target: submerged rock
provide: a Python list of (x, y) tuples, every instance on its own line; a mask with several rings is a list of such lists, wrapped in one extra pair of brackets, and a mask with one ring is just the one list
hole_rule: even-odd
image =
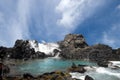
[(81, 65), (78, 66), (73, 63), (71, 67), (69, 69), (68, 67), (68, 72), (76, 72), (83, 73), (87, 71), (85, 69), (83, 64), (83, 67), (82, 65), (80, 66)]

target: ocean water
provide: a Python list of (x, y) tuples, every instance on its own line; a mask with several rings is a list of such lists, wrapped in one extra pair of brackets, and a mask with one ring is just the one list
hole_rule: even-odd
[[(95, 79), (96, 80), (120, 80), (120, 69), (118, 68), (119, 69), (114, 69), (108, 68), (98, 67), (96, 63), (87, 61), (73, 60), (67, 60), (52, 58), (48, 58), (44, 59), (34, 60), (29, 61), (21, 62), (15, 66), (17, 68), (14, 68), (14, 71), (20, 73), (18, 74), (31, 73), (33, 75), (38, 75), (42, 74), (46, 72), (57, 71), (55, 70), (65, 71), (69, 66), (70, 68), (73, 62), (77, 65), (80, 64), (86, 65), (90, 65), (87, 67), (86, 68), (88, 71), (83, 74), (79, 73), (69, 73), (71, 74), (73, 78), (77, 78), (83, 80), (84, 80), (85, 75), (89, 75)], [(90, 66), (94, 66), (92, 67), (88, 67)]]

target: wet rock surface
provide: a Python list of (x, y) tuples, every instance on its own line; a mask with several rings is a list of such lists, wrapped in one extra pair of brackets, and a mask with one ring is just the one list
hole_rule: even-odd
[(4, 77), (3, 80), (76, 80), (78, 79), (73, 79), (70, 74), (66, 72), (56, 71), (55, 72), (45, 73), (36, 77), (35, 77), (28, 73), (24, 74), (23, 75), (22, 77), (18, 76), (20, 77), (15, 76), (17, 77)]

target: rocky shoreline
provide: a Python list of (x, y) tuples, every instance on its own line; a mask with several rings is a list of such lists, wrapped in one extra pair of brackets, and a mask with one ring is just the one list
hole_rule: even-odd
[[(84, 36), (80, 34), (70, 34), (66, 35), (64, 40), (62, 41), (57, 42), (58, 46), (59, 44), (59, 49), (57, 48), (54, 49), (53, 48), (52, 53), (47, 54), (44, 52), (38, 50), (38, 51), (35, 50), (39, 48), (38, 42), (36, 41), (34, 41), (33, 45), (31, 46), (30, 41), (28, 40), (18, 40), (16, 41), (14, 46), (10, 48), (0, 46), (0, 58), (1, 62), (2, 62), (7, 59), (7, 60), (11, 59), (20, 60), (24, 60), (41, 59), (49, 57), (53, 57), (57, 55), (58, 56), (63, 59), (72, 59), (83, 60), (87, 60), (97, 62), (99, 66), (106, 67), (108, 67), (109, 61), (120, 61), (120, 48), (116, 49), (111, 49), (113, 48), (107, 45), (102, 44), (98, 44), (91, 46), (89, 46), (86, 42)], [(87, 65), (80, 65), (76, 66), (74, 63), (68, 70), (64, 72), (60, 71), (51, 72), (49, 73), (45, 73), (36, 77), (35, 77), (28, 73), (23, 74), (22, 76), (8, 77), (3, 77), (3, 80), (77, 80), (79, 79), (72, 78), (72, 76), (68, 73), (73, 72), (83, 73), (87, 71), (86, 70), (84, 67)], [(92, 78), (88, 75), (87, 74), (84, 80), (95, 80)], [(113, 66), (116, 68), (119, 68), (115, 66)], [(34, 44), (34, 47), (32, 47), (33, 46)]]
[(107, 45), (101, 44), (96, 44), (92, 46), (89, 46), (86, 42), (83, 36), (84, 35), (78, 34), (68, 34), (63, 41), (59, 42), (61, 51), (61, 55), (59, 55), (63, 58), (68, 59), (73, 59), (86, 60), (98, 62), (101, 61), (112, 61), (116, 60), (114, 61), (120, 60), (120, 48), (116, 49), (111, 49), (113, 48)]

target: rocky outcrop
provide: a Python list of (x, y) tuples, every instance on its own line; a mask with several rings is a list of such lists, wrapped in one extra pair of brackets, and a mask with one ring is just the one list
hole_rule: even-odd
[(90, 47), (91, 48), (89, 52), (89, 60), (94, 61), (107, 61), (112, 60), (116, 57), (113, 57), (112, 48), (106, 45), (102, 44), (98, 44)]
[(82, 59), (84, 56), (84, 60), (85, 58), (84, 54), (81, 54), (82, 51), (88, 47), (88, 45), (85, 40), (83, 36), (80, 34), (69, 34), (67, 35), (66, 35), (65, 39), (63, 41), (59, 42), (60, 47), (61, 51), (60, 57), (61, 55), (62, 58), (69, 59)]
[[(113, 49), (107, 45), (102, 44), (98, 44), (91, 46), (89, 46), (86, 42), (84, 37), (82, 36), (84, 35), (78, 34), (70, 34), (66, 35), (64, 40), (59, 42), (58, 42), (60, 50), (56, 49), (53, 50), (53, 54), (54, 53), (52, 56), (50, 55), (46, 55), (45, 53), (41, 52), (38, 50), (36, 50), (32, 47), (30, 46), (32, 45), (33, 46), (33, 44), (29, 44), (31, 43), (30, 42), (29, 40), (17, 40), (15, 43), (14, 47), (12, 48), (0, 47), (0, 58), (3, 59), (9, 58), (18, 59), (26, 59), (24, 60), (30, 59), (43, 58), (47, 57), (51, 57), (58, 55), (58, 53), (60, 53), (59, 57), (66, 59), (78, 59), (83, 60), (98, 61), (96, 62), (103, 61), (116, 60), (120, 60), (120, 48), (118, 49)], [(34, 47), (38, 47), (38, 42), (36, 41), (34, 41), (34, 46)]]
[(87, 47), (88, 45), (85, 40), (83, 36), (84, 35), (78, 34), (70, 34), (66, 35), (64, 40), (60, 42), (59, 41), (60, 47), (61, 49), (68, 48), (70, 49), (83, 48)]
[(116, 60), (120, 60), (120, 49), (114, 50), (110, 47), (107, 45), (101, 44), (97, 44), (92, 46), (88, 46), (88, 45), (85, 40), (83, 36), (80, 34), (68, 34), (63, 41), (59, 42), (60, 46), (61, 52), (60, 56), (63, 58), (68, 59), (77, 59), (84, 60), (97, 61), (101, 61)]
[(9, 58), (12, 59), (25, 59), (23, 60), (31, 59), (44, 58), (46, 57), (45, 53), (41, 52), (37, 51), (39, 52), (34, 52), (36, 51), (32, 48), (31, 47), (28, 40), (17, 40), (15, 43), (14, 47), (12, 48), (0, 47), (0, 57), (1, 59), (5, 59)]

